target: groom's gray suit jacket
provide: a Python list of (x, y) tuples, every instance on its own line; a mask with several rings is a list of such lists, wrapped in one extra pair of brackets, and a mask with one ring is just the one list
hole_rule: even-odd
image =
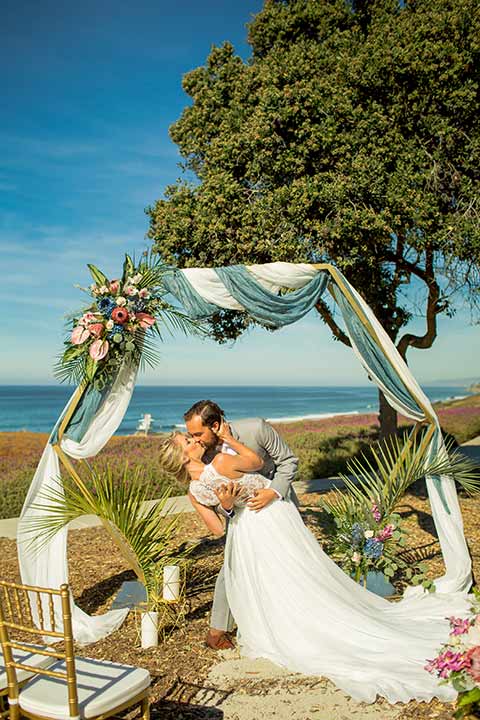
[(270, 487), (279, 492), (282, 498), (286, 500), (291, 500), (298, 505), (298, 500), (292, 485), (298, 466), (298, 459), (273, 427), (261, 418), (248, 418), (229, 423), (233, 437), (257, 453), (264, 460), (264, 465), (258, 472), (272, 481)]
[[(248, 447), (256, 452), (264, 461), (264, 465), (258, 472), (272, 481), (270, 487), (278, 492), (284, 501), (290, 501), (298, 505), (298, 500), (292, 485), (298, 466), (298, 459), (272, 426), (261, 418), (250, 418), (229, 423), (233, 436)], [(216, 629), (227, 631), (233, 629), (233, 618), (230, 611), (226, 594), (224, 574), (223, 565), (217, 578), (210, 621), (210, 626)]]

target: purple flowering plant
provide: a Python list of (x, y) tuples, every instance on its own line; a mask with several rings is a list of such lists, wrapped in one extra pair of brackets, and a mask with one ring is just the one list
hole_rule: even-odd
[(457, 707), (454, 717), (459, 720), (478, 712), (480, 708), (480, 592), (479, 588), (473, 588), (471, 612), (467, 618), (449, 617), (450, 632), (448, 641), (443, 644), (435, 658), (427, 660), (425, 669), (439, 678), (441, 684), (449, 684), (458, 692)]

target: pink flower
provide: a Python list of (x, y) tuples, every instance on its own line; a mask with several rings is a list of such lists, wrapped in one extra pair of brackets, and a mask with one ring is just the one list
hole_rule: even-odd
[(96, 339), (91, 345), (89, 349), (89, 353), (92, 358), (97, 361), (103, 359), (107, 355), (109, 348), (109, 344), (107, 340), (102, 341), (101, 339)]
[(87, 327), (88, 324), (95, 321), (96, 320), (96, 316), (94, 313), (90, 312), (86, 312), (79, 321), (79, 325), (84, 326), (82, 327)]
[[(442, 653), (440, 653), (438, 657), (433, 660), (429, 660), (425, 668), (428, 672), (435, 672), (442, 678), (447, 678), (451, 672), (457, 672), (466, 669), (470, 672), (469, 668), (471, 664), (471, 661), (468, 657), (468, 653), (464, 655), (463, 653), (450, 650), (446, 650)], [(480, 656), (479, 658), (479, 673), (480, 671)], [(478, 649), (480, 654), (480, 647)]]
[(110, 291), (112, 294), (116, 294), (118, 292), (120, 284), (118, 279), (111, 281), (109, 287), (110, 287)]
[(371, 509), (374, 519), (377, 523), (380, 522), (381, 518), (381, 514), (377, 504), (373, 504)]
[(104, 327), (103, 323), (94, 323), (90, 325), (89, 324), (88, 330), (91, 336), (98, 338), (102, 335), (104, 328)]
[(143, 329), (147, 329), (155, 324), (155, 318), (150, 315), (146, 313), (141, 312), (136, 314), (136, 318), (140, 325)]
[(71, 342), (75, 345), (79, 345), (85, 342), (90, 336), (89, 331), (84, 327), (78, 324), (73, 330), (71, 334)]
[(389, 539), (393, 536), (394, 527), (395, 526), (391, 524), (387, 524), (386, 526), (377, 533), (376, 539), (381, 542), (384, 542)]
[(465, 658), (468, 663), (467, 671), (475, 681), (475, 682), (480, 683), (480, 646), (476, 646), (467, 651)]
[(142, 288), (139, 292), (139, 297), (143, 299), (151, 297), (150, 296), (150, 295), (147, 288)]
[(117, 307), (111, 312), (111, 317), (114, 322), (118, 324), (122, 324), (126, 323), (129, 318), (129, 313), (125, 308), (121, 307)]
[(129, 296), (133, 296), (137, 294), (138, 292), (137, 288), (136, 288), (132, 286), (129, 286), (125, 288), (124, 289), (125, 294)]
[(454, 636), (460, 635), (468, 632), (471, 626), (471, 620), (467, 619), (456, 618), (452, 616), (449, 619), (451, 630), (451, 635)]

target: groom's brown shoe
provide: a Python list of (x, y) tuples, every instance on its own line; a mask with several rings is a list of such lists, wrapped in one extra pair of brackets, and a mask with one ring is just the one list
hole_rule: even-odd
[(207, 646), (215, 650), (234, 649), (234, 645), (228, 634), (225, 632), (213, 632), (209, 630), (206, 641)]

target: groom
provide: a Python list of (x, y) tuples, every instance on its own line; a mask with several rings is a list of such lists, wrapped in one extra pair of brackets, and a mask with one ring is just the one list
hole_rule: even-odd
[[(292, 501), (299, 504), (291, 484), (297, 471), (298, 461), (290, 449), (271, 425), (261, 418), (242, 419), (229, 424), (232, 436), (256, 452), (264, 461), (263, 467), (258, 472), (271, 480), (271, 486), (256, 491), (255, 496), (247, 503), (251, 511), (260, 511), (276, 498)], [(223, 445), (217, 434), (224, 419), (223, 412), (217, 404), (209, 400), (203, 400), (194, 404), (184, 415), (188, 433), (205, 447), (204, 462), (210, 462), (218, 452), (232, 452), (228, 447)], [(206, 642), (213, 650), (234, 648), (228, 633), (232, 631), (234, 622), (227, 600), (223, 565), (216, 582), (210, 621), (210, 628)], [(225, 512), (219, 504), (218, 509), (227, 519), (234, 514)]]

